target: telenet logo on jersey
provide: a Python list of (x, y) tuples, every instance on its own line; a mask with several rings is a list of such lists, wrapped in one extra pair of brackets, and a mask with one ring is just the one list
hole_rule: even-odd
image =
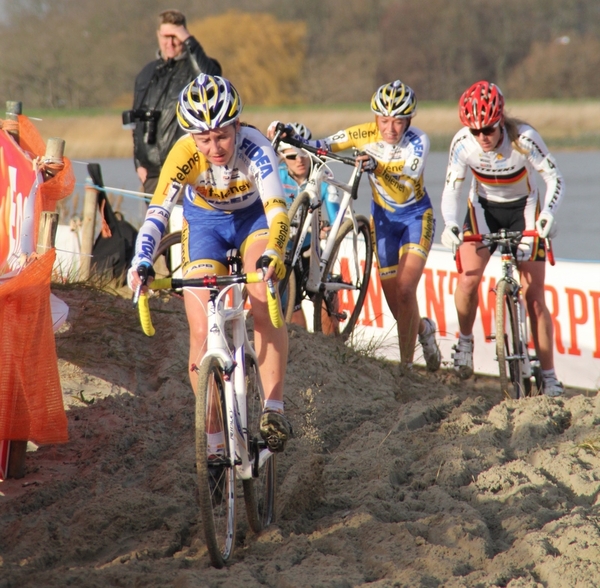
[(256, 164), (260, 171), (262, 180), (263, 179), (273, 172), (273, 167), (269, 158), (264, 152), (263, 149), (245, 137), (242, 142), (242, 150), (247, 157)]

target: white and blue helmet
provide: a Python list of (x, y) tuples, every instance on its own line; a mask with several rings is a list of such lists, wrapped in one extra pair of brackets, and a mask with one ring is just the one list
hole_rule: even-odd
[(234, 123), (239, 117), (243, 107), (241, 99), (233, 84), (223, 77), (201, 74), (181, 91), (176, 109), (178, 123), (183, 130), (189, 133), (200, 133), (227, 126)]

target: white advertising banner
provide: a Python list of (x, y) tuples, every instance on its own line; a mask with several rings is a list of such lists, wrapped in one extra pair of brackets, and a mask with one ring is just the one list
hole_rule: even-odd
[[(597, 390), (600, 386), (600, 264), (557, 260), (555, 267), (547, 264), (546, 281), (546, 301), (554, 323), (554, 354), (557, 376), (568, 386)], [(431, 317), (436, 323), (444, 365), (451, 366), (452, 348), (458, 335), (458, 324), (454, 301), (458, 272), (451, 253), (440, 246), (433, 246), (417, 293), (421, 315)], [(378, 348), (381, 355), (399, 361), (396, 326), (385, 300), (374, 264), (367, 297), (357, 327), (356, 336), (358, 343)], [(494, 254), (489, 263), (480, 286), (479, 307), (474, 328), (474, 367), (476, 373), (498, 375), (494, 340), (485, 340), (495, 332), (495, 285), (501, 274), (500, 257)], [(414, 363), (424, 364), (418, 345)]]

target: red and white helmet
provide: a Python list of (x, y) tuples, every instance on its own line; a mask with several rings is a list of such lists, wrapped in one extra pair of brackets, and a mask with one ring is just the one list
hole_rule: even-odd
[(470, 128), (477, 129), (494, 126), (501, 121), (503, 115), (504, 103), (503, 95), (497, 85), (486, 81), (479, 81), (466, 90), (462, 95), (459, 101), (459, 116), (462, 124)]

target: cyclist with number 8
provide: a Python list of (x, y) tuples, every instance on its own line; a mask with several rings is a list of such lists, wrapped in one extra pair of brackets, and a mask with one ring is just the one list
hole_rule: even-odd
[(429, 139), (425, 133), (410, 124), (417, 109), (417, 99), (412, 89), (399, 80), (378, 87), (371, 100), (371, 109), (375, 116), (375, 121), (354, 126), (318, 141), (308, 141), (312, 145), (336, 152), (354, 148), (362, 152), (363, 171), (367, 171), (372, 192), (371, 227), (379, 268), (379, 274), (386, 301), (397, 323), (400, 352), (400, 370), (402, 375), (412, 368), (413, 359), (417, 335), (422, 346), (427, 369), (437, 371), (441, 362), (441, 355), (435, 338), (436, 324), (427, 317), (420, 318), (416, 292), (432, 244), (435, 228), (433, 209), (424, 184), (424, 169), (429, 150)]
[[(282, 185), (277, 172), (278, 160), (268, 140), (255, 128), (239, 123), (242, 101), (235, 87), (226, 78), (201, 74), (180, 92), (177, 108), (178, 123), (186, 133), (172, 148), (162, 169), (158, 184), (136, 242), (136, 251), (128, 277), (129, 286), (135, 290), (140, 284), (138, 268), (151, 266), (154, 251), (166, 229), (169, 217), (180, 191), (184, 189), (182, 240), (183, 278), (228, 274), (227, 251), (235, 248), (240, 252), (245, 272), (265, 267), (265, 280), (281, 278), (285, 274), (284, 258), (289, 226)], [(269, 317), (265, 284), (247, 285), (253, 313), (256, 351), (259, 358), (259, 368), (265, 391), (265, 404), (260, 426), (261, 433), (272, 451), (283, 451), (292, 427), (284, 416), (283, 383), (287, 359), (288, 342), (286, 328), (274, 328)], [(185, 288), (184, 301), (190, 329), (190, 380), (196, 393), (197, 375), (192, 366), (199, 365), (206, 349), (208, 289)], [(208, 452), (218, 454), (225, 442), (216, 435)]]
[[(480, 80), (464, 92), (459, 101), (459, 117), (464, 127), (453, 137), (441, 205), (445, 226), (441, 243), (454, 250), (459, 247), (463, 272), (459, 274), (455, 297), (460, 333), (453, 357), (455, 369), (463, 379), (473, 374), (473, 328), (478, 306), (478, 288), (492, 251), (475, 242), (462, 243), (463, 235), (497, 232), (501, 229), (517, 231), (536, 229), (540, 238), (524, 238), (515, 252), (536, 351), (542, 370), (544, 393), (548, 396), (560, 396), (565, 389), (556, 376), (553, 360), (553, 325), (544, 297), (545, 265), (545, 238), (553, 236), (556, 229), (555, 215), (564, 193), (564, 181), (555, 161), (539, 134), (530, 125), (505, 115), (503, 95), (497, 85)], [(473, 176), (469, 194), (467, 214), (461, 232), (458, 217), (460, 191), (469, 168)], [(541, 211), (533, 170), (540, 173), (546, 184), (545, 202)]]

